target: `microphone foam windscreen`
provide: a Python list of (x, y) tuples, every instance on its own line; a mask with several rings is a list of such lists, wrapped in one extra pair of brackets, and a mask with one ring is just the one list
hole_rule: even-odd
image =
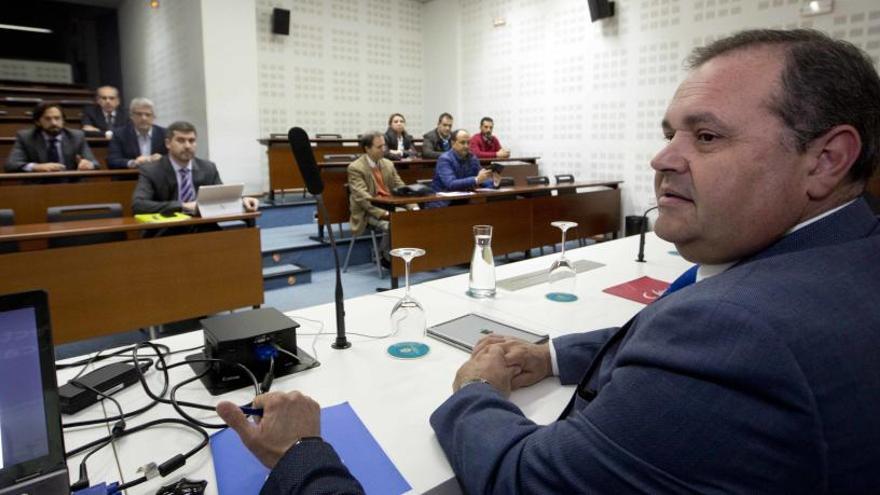
[(321, 194), (324, 187), (309, 139), (308, 134), (302, 128), (296, 127), (292, 127), (288, 132), (288, 141), (301, 174), (305, 182), (307, 188), (310, 194), (315, 195)]

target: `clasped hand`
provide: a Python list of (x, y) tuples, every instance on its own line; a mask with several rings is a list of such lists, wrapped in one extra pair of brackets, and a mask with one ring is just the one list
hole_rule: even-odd
[(484, 379), (508, 397), (512, 390), (529, 386), (552, 374), (552, 367), (550, 357), (549, 344), (531, 344), (516, 338), (494, 335), (489, 335), (479, 341), (472, 352), (471, 357), (458, 371), (453, 386), (453, 391), (457, 391), (465, 382), (477, 379)]

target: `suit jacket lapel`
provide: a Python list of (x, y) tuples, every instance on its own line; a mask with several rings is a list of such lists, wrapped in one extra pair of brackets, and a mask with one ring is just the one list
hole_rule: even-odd
[(179, 195), (177, 177), (175, 170), (169, 158), (166, 155), (160, 162), (161, 166), (163, 167), (167, 182), (171, 189), (170, 195), (173, 201), (179, 200)]
[(73, 170), (77, 169), (76, 157), (74, 156), (75, 152), (71, 138), (71, 136), (66, 132), (62, 131), (59, 136), (61, 140), (61, 159), (68, 169)]
[(47, 145), (42, 133), (39, 129), (35, 129), (32, 133), (32, 143), (37, 152), (38, 163), (44, 163), (48, 162), (48, 150)]

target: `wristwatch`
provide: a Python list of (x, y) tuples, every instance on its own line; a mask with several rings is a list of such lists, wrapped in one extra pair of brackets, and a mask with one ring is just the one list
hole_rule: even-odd
[(482, 378), (474, 378), (466, 381), (461, 384), (460, 385), (457, 390), (460, 390), (470, 385), (477, 383), (483, 383), (492, 386), (492, 384), (488, 381)]

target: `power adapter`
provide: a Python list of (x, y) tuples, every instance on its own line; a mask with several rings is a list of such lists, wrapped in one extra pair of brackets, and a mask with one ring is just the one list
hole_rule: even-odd
[[(96, 389), (107, 395), (111, 395), (138, 381), (138, 372), (133, 364), (126, 362), (119, 362), (107, 365), (92, 371), (82, 376), (76, 381)], [(63, 414), (74, 414), (96, 403), (100, 397), (94, 392), (88, 389), (80, 387), (68, 382), (68, 383), (58, 388), (60, 409)], [(145, 372), (152, 363), (148, 361), (141, 361), (140, 366), (141, 371)]]

